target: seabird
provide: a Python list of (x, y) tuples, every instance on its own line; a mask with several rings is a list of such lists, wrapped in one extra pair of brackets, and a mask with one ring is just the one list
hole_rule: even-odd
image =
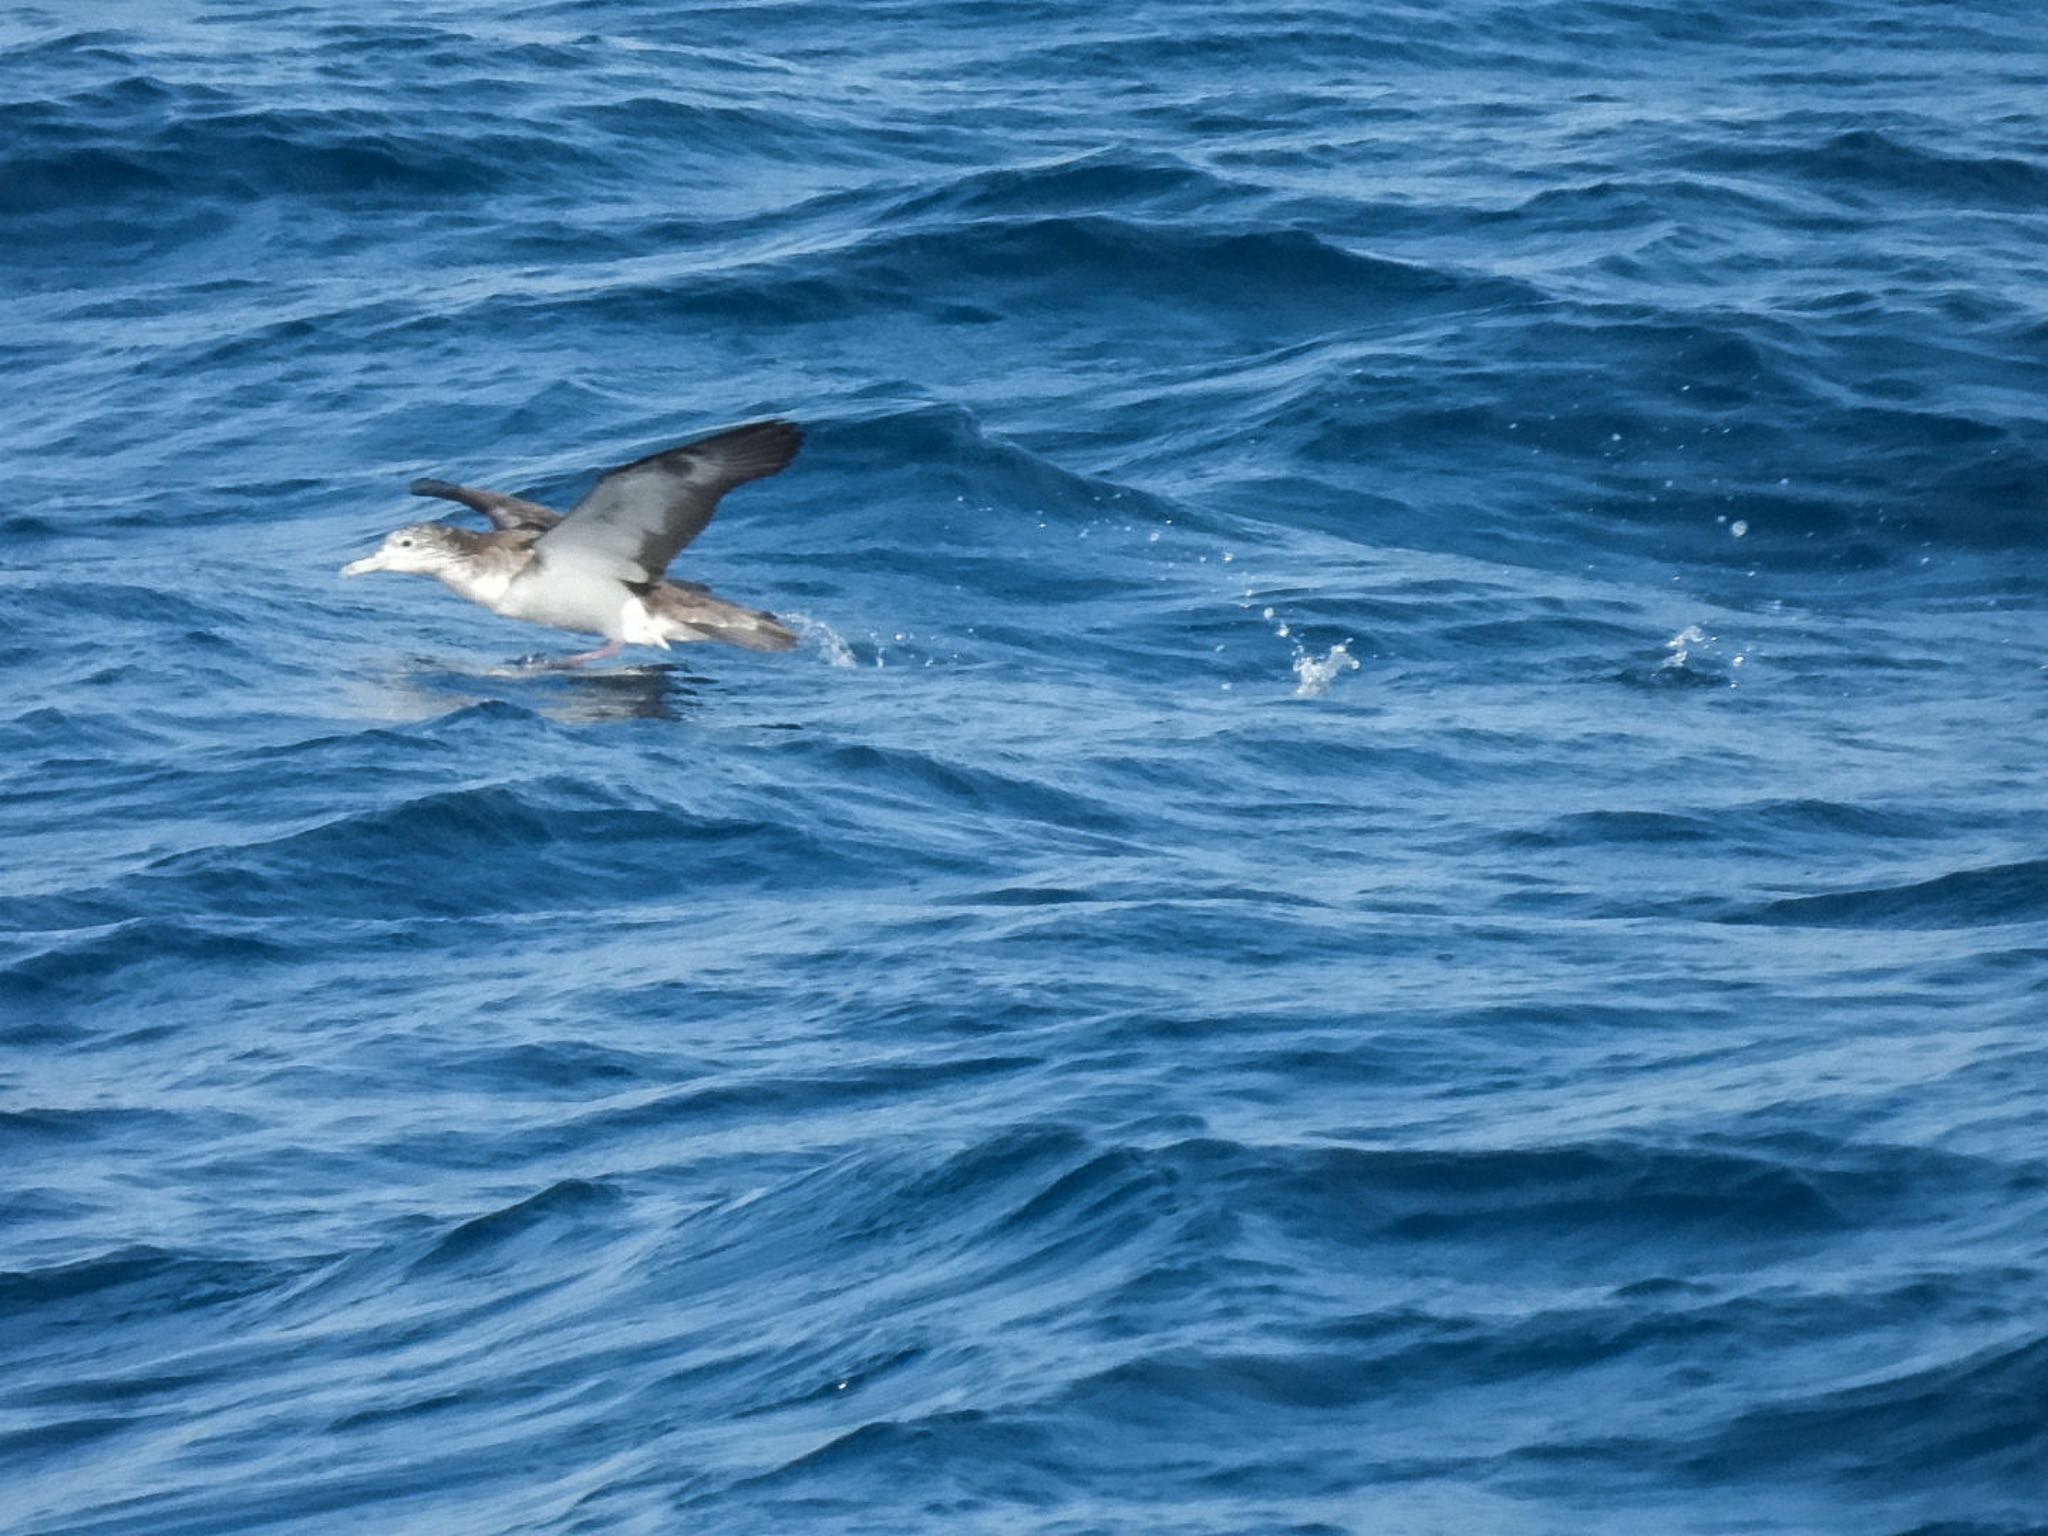
[(791, 461), (803, 440), (798, 426), (775, 419), (744, 426), (653, 454), (608, 472), (566, 516), (521, 498), (426, 478), (412, 483), (411, 493), (455, 501), (488, 518), (494, 531), (480, 532), (432, 521), (391, 532), (377, 552), (340, 569), (345, 578), (379, 570), (431, 574), (459, 595), (501, 615), (558, 628), (604, 635), (608, 645), (558, 662), (570, 666), (614, 657), (628, 643), (668, 648), (671, 642), (719, 641), (761, 651), (788, 651), (798, 639), (771, 614), (727, 603), (699, 584), (664, 580), (666, 566), (710, 521), (723, 494), (741, 484), (776, 473)]

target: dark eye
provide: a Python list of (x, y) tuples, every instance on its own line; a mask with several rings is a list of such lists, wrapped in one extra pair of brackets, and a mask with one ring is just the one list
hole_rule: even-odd
[(409, 538), (403, 538), (398, 541), (399, 547), (412, 547), (414, 541)]

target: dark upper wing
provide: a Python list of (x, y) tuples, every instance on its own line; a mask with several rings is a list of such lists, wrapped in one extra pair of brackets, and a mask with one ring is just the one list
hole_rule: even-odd
[(626, 581), (650, 581), (659, 578), (672, 558), (710, 521), (722, 494), (743, 483), (779, 472), (792, 460), (802, 441), (801, 429), (785, 421), (768, 421), (748, 425), (647, 457), (607, 473), (581, 502), (535, 544), (536, 554), (602, 569)]
[(437, 497), (458, 502), (483, 515), (499, 530), (523, 527), (546, 529), (554, 527), (561, 519), (561, 515), (542, 505), (516, 497), (477, 488), (466, 487), (431, 479), (413, 481), (408, 490), (414, 495)]

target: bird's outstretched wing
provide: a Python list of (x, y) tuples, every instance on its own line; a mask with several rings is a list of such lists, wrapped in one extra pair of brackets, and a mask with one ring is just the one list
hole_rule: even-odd
[(561, 514), (537, 503), (488, 490), (461, 486), (433, 479), (420, 479), (411, 483), (409, 490), (413, 495), (442, 498), (457, 502), (486, 517), (496, 529), (530, 528), (549, 529), (561, 521)]
[(740, 484), (779, 472), (791, 461), (802, 442), (802, 430), (788, 422), (776, 420), (747, 425), (647, 457), (608, 472), (570, 513), (534, 543), (535, 554), (545, 560), (571, 562), (634, 583), (658, 580), (670, 561), (710, 520), (722, 495)]

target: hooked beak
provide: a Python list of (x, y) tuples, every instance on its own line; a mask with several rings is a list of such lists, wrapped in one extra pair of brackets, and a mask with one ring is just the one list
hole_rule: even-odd
[(339, 574), (343, 577), (352, 577), (384, 569), (387, 563), (382, 550), (376, 553), (348, 564), (341, 568)]

